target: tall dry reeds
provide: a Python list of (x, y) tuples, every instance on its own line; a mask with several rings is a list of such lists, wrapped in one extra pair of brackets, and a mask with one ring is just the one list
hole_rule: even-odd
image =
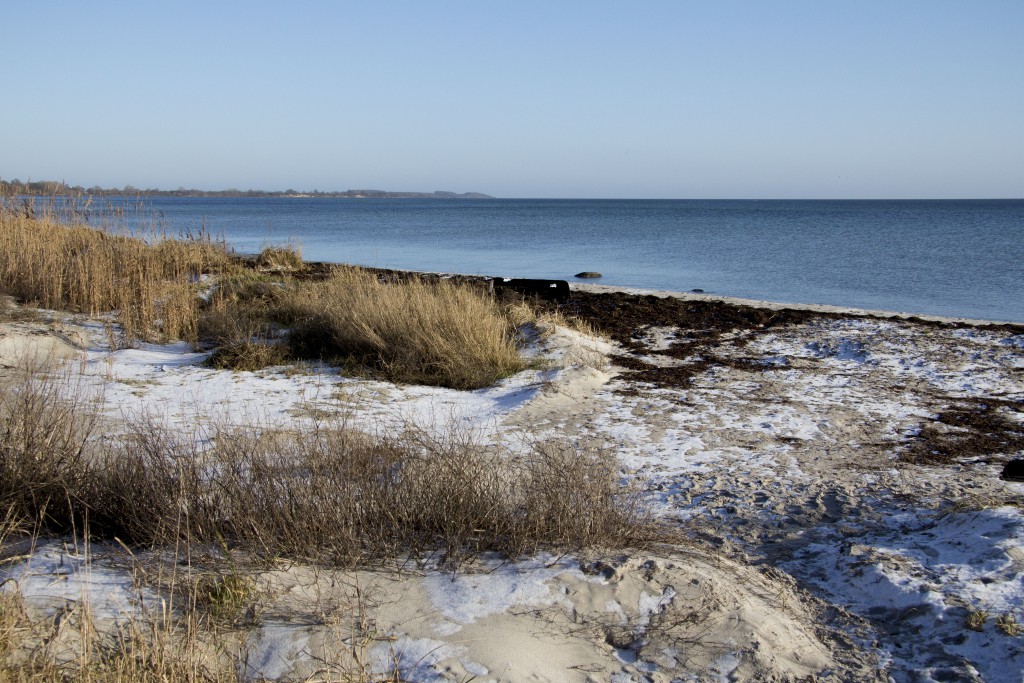
[(195, 285), (200, 274), (223, 266), (228, 261), (224, 246), (204, 237), (192, 239), (156, 239), (151, 243), (139, 238), (81, 226), (61, 224), (50, 218), (38, 218), (0, 205), (0, 289), (22, 300), (42, 307), (97, 315), (116, 310), (124, 341), (155, 338), (196, 340), (199, 309)]
[(471, 389), (486, 386), (525, 367), (516, 347), (514, 326), (492, 299), (474, 289), (442, 281), (431, 283), (415, 278), (399, 283), (383, 282), (371, 272), (355, 268), (341, 268), (326, 280), (291, 289), (280, 304), (283, 318), (292, 321), (291, 346), (298, 357), (330, 359), (369, 368), (392, 381)]
[[(229, 269), (226, 247), (205, 237), (147, 240), (76, 225), (68, 225), (0, 205), (0, 290), (40, 307), (97, 315), (116, 311), (122, 345), (141, 339), (182, 339), (193, 342), (203, 338), (228, 348), (219, 356), (220, 366), (248, 370), (283, 361), (288, 354), (268, 343), (282, 326), (289, 326), (292, 357), (327, 360), (393, 381), (470, 389), (486, 386), (523, 368), (516, 344), (514, 323), (489, 297), (472, 288), (443, 282), (430, 283), (414, 278), (398, 283), (381, 282), (374, 274), (357, 268), (341, 268), (324, 282), (306, 282), (283, 277), (274, 283), (257, 271), (246, 277), (242, 268)], [(265, 249), (259, 263), (289, 270), (302, 266), (296, 247)], [(211, 271), (231, 271), (206, 305), (197, 296), (198, 276)]]

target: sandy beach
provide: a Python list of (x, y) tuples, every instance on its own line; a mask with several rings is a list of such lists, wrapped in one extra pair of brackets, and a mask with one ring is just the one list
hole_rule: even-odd
[[(624, 484), (635, 487), (654, 516), (680, 533), (676, 543), (507, 559), (485, 556), (452, 570), (438, 556), (395, 566), (346, 572), (287, 563), (252, 570), (258, 590), (258, 618), (232, 631), (251, 680), (316, 680), (353, 662), (381, 673), (396, 670), (411, 681), (1024, 681), (1024, 639), (1010, 624), (1024, 622), (1024, 484), (1000, 479), (1003, 465), (1024, 450), (1024, 327), (648, 291), (612, 291), (599, 285), (577, 284), (567, 311), (588, 321), (596, 335), (547, 323), (522, 330), (530, 368), (487, 388), (466, 392), (345, 377), (326, 367), (230, 372), (202, 366), (209, 354), (178, 343), (111, 350), (103, 323), (59, 312), (0, 323), (0, 366), (8, 383), (28, 354), (48, 356), (55, 374), (71, 372), (110, 430), (140, 416), (196, 439), (211, 425), (258, 424), (300, 430), (324, 414), (343, 414), (348, 425), (373, 434), (415, 428), (435, 433), (472, 432), (478, 440), (515, 447), (542, 439), (563, 439), (613, 452)], [(99, 628), (108, 628), (160, 599), (153, 589), (133, 579), (132, 563), (158, 563), (160, 553), (93, 544), (86, 550), (64, 540), (42, 540), (31, 558), (6, 562), (4, 590), (19, 590), (34, 611), (51, 614), (70, 601), (90, 600)], [(356, 602), (360, 623), (371, 622), (374, 637), (351, 645)]]

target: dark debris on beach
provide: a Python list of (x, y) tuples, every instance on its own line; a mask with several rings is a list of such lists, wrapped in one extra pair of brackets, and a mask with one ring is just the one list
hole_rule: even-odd
[[(872, 315), (791, 308), (768, 308), (710, 299), (695, 299), (616, 292), (597, 292), (576, 290), (567, 303), (557, 303), (534, 298), (527, 301), (538, 311), (557, 311), (567, 317), (575, 317), (622, 346), (628, 353), (613, 356), (613, 362), (625, 371), (620, 375), (627, 381), (619, 391), (634, 392), (636, 383), (669, 388), (683, 388), (689, 385), (694, 377), (716, 366), (756, 371), (770, 369), (760, 359), (737, 356), (736, 351), (761, 334), (783, 326), (803, 324), (816, 320), (876, 318)], [(366, 267), (384, 280), (401, 281), (410, 279), (441, 280), (489, 289), (492, 278), (487, 276), (429, 273)], [(976, 327), (1013, 334), (1024, 334), (1024, 325), (994, 323), (980, 326), (962, 322), (929, 320), (911, 316), (900, 319), (907, 324), (946, 329)], [(304, 262), (301, 269), (289, 274), (299, 280), (318, 280), (328, 278), (340, 265), (320, 262)], [(677, 331), (673, 343), (666, 349), (654, 350), (645, 342), (651, 328), (671, 328)], [(672, 364), (654, 364), (640, 356), (664, 355), (675, 360)], [(728, 345), (730, 354), (720, 353)]]
[[(722, 355), (715, 350), (726, 344), (735, 349), (743, 346), (755, 335), (780, 326), (805, 323), (816, 318), (835, 318), (841, 315), (790, 309), (774, 310), (721, 301), (697, 300), (613, 292), (574, 292), (571, 301), (560, 308), (563, 314), (577, 317), (618, 343), (633, 355), (616, 355), (611, 360), (624, 370), (621, 376), (629, 382), (619, 392), (636, 393), (635, 384), (640, 383), (667, 388), (687, 387), (694, 377), (717, 365), (755, 370), (764, 368), (755, 360)], [(646, 342), (646, 331), (652, 328), (669, 328), (677, 330), (675, 341), (666, 349), (652, 350)], [(665, 355), (679, 362), (655, 365), (641, 356)]]
[(1019, 402), (984, 397), (980, 398), (961, 398), (937, 414), (933, 420), (923, 424), (919, 432), (902, 452), (902, 458), (905, 462), (927, 465), (942, 465), (970, 460), (982, 463), (1002, 460), (1001, 455), (1024, 452), (1024, 428), (1019, 420), (1019, 414), (1024, 411), (1024, 407)]
[[(617, 392), (636, 395), (642, 386), (676, 389), (689, 387), (694, 378), (717, 366), (757, 372), (772, 368), (760, 358), (747, 358), (737, 351), (759, 335), (784, 326), (806, 324), (818, 320), (863, 319), (890, 319), (885, 316), (792, 308), (766, 308), (725, 301), (636, 294), (624, 292), (576, 291), (565, 304), (528, 298), (527, 302), (539, 312), (556, 311), (564, 316), (580, 320), (622, 346), (625, 352), (612, 356), (612, 362), (621, 369)], [(1003, 454), (1024, 450), (1024, 432), (1014, 414), (1022, 412), (1021, 403), (995, 399), (959, 399), (922, 426), (918, 435), (909, 442), (892, 443), (904, 462), (925, 465), (938, 465), (969, 461), (986, 462)], [(388, 269), (366, 268), (385, 280), (400, 281), (416, 278), (447, 281), (490, 289), (491, 277), (414, 272)], [(1024, 325), (1007, 323), (975, 324), (956, 321), (932, 320), (912, 316), (899, 318), (902, 324), (945, 329), (977, 328), (1009, 334), (1024, 334)], [(300, 269), (287, 274), (301, 280), (326, 279), (340, 265), (305, 261)], [(659, 328), (675, 330), (668, 348), (651, 348), (649, 331)], [(650, 359), (656, 356), (666, 357), (666, 363), (652, 363)]]

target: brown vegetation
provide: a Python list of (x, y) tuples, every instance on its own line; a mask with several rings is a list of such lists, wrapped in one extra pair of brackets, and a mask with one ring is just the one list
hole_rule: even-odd
[(648, 522), (635, 497), (619, 486), (616, 462), (610, 453), (559, 443), (539, 444), (523, 455), (481, 445), (465, 437), (434, 438), (413, 429), (396, 437), (368, 437), (337, 422), (299, 433), (252, 428), (215, 430), (207, 447), (197, 435), (172, 433), (150, 423), (130, 424), (124, 434), (97, 439), (88, 407), (71, 385), (45, 381), (29, 375), (0, 394), (0, 511), (48, 533), (62, 534), (88, 527), (95, 538), (119, 539), (132, 545), (153, 546), (183, 541), (213, 544), (226, 542), (259, 558), (291, 557), (328, 565), (345, 566), (443, 550), (450, 559), (487, 550), (514, 556), (544, 548), (560, 549), (640, 543), (649, 534)]
[[(266, 248), (254, 262), (255, 270), (231, 263), (223, 245), (204, 238), (146, 240), (79, 226), (70, 226), (0, 207), (0, 291), (41, 307), (101, 316), (116, 310), (120, 345), (127, 346), (138, 340), (183, 339), (194, 343), (209, 342), (220, 348), (210, 362), (215, 367), (250, 371), (294, 359), (321, 360), (397, 382), (420, 383), (464, 389), (484, 387), (523, 368), (511, 320), (487, 294), (468, 286), (410, 278), (386, 283), (369, 271), (344, 267), (319, 280), (301, 280), (287, 275), (303, 265), (296, 247)], [(200, 275), (216, 271), (218, 279), (206, 302), (199, 297)], [(287, 349), (281, 333), (288, 329)]]
[(432, 284), (413, 277), (402, 283), (383, 283), (372, 273), (356, 268), (342, 268), (325, 281), (306, 283), (304, 287), (288, 290), (282, 307), (292, 322), (290, 343), (296, 357), (334, 360), (371, 369), (390, 381), (445, 386), (458, 389), (469, 389), (487, 386), (522, 369), (524, 364), (518, 352), (513, 325), (491, 299), (474, 289), (441, 281)]
[(182, 240), (161, 238), (148, 242), (140, 238), (78, 226), (68, 226), (46, 218), (34, 218), (5, 207), (0, 207), (0, 289), (22, 301), (44, 308), (64, 310), (95, 316), (115, 311), (125, 345), (137, 339), (196, 339), (199, 302), (196, 296), (196, 283), (201, 274), (224, 266), (228, 262), (224, 246), (204, 237)]

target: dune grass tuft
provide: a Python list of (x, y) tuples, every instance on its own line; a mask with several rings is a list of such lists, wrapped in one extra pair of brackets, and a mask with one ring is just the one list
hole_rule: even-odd
[(291, 289), (282, 304), (282, 316), (292, 321), (290, 340), (296, 357), (326, 359), (369, 369), (390, 381), (444, 386), (459, 389), (472, 389), (487, 386), (525, 367), (516, 347), (515, 328), (492, 299), (474, 289), (445, 282), (429, 283), (416, 278), (397, 283), (381, 282), (373, 273), (356, 268), (343, 268), (327, 280)]
[(296, 243), (283, 246), (268, 246), (263, 248), (257, 256), (256, 261), (256, 269), (274, 271), (294, 271), (300, 269), (303, 264), (300, 247)]

